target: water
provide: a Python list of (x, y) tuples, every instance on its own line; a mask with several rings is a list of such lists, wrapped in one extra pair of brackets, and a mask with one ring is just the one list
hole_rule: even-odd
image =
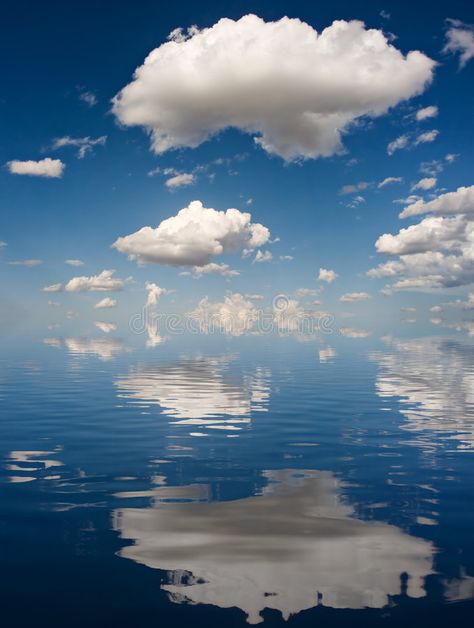
[(459, 626), (471, 625), (474, 601), (474, 345), (466, 336), (422, 338), (349, 337), (302, 343), (292, 337), (178, 338), (148, 349), (118, 338), (49, 338), (5, 345), (0, 364), (0, 524), (2, 579), (2, 623), (6, 626), (243, 626), (255, 624), (297, 626), (440, 626), (451, 620)]

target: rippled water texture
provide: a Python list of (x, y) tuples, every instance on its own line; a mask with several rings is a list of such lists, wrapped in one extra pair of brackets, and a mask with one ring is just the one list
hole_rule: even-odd
[(313, 626), (445, 626), (447, 622), (470, 627), (474, 611), (474, 494), (474, 346), (467, 338), (376, 339), (348, 334), (331, 343), (296, 342), (294, 338), (184, 338), (144, 349), (118, 339), (51, 337), (3, 350), (0, 365), (1, 439), (0, 450), (2, 613), (4, 626), (244, 626), (249, 624)]

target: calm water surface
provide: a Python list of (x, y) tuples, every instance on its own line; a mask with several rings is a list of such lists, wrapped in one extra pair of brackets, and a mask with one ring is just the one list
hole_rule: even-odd
[(331, 342), (298, 342), (293, 338), (181, 338), (146, 350), (116, 338), (52, 337), (4, 345), (0, 360), (0, 522), (3, 626), (242, 626), (253, 624), (299, 626), (445, 626), (447, 622), (470, 627), (474, 614), (474, 344), (462, 335), (451, 338), (338, 338)]

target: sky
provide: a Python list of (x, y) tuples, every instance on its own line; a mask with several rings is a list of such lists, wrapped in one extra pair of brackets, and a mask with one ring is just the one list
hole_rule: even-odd
[(473, 135), (474, 9), (466, 2), (271, 2), (184, 2), (94, 3), (84, 2), (9, 3), (0, 23), (0, 45), (5, 62), (0, 95), (0, 321), (5, 334), (23, 326), (64, 329), (74, 325), (105, 334), (114, 332), (145, 307), (198, 316), (244, 315), (254, 320), (256, 308), (269, 308), (278, 320), (280, 297), (292, 312), (311, 311), (341, 315), (348, 330), (392, 319), (424, 326), (457, 322), (469, 331), (474, 301), (474, 238)]

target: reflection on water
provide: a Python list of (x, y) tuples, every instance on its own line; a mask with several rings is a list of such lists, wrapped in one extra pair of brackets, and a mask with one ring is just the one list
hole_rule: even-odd
[(376, 382), (376, 391), (381, 398), (400, 397), (401, 411), (407, 420), (404, 428), (420, 434), (417, 443), (432, 446), (432, 434), (449, 440), (456, 449), (474, 450), (474, 349), (472, 345), (438, 338), (427, 338), (412, 340), (402, 340), (386, 339), (390, 350), (383, 352), (373, 352), (370, 357), (381, 365)]
[(110, 360), (115, 354), (125, 350), (124, 344), (121, 340), (114, 338), (80, 338), (69, 337), (65, 338), (44, 338), (43, 341), (47, 345), (60, 348), (63, 347), (67, 348), (70, 353), (74, 355), (93, 355), (104, 361)]
[(51, 458), (51, 456), (55, 456), (61, 451), (61, 447), (51, 451), (41, 451), (37, 450), (31, 451), (11, 451), (7, 457), (7, 461), (4, 467), (8, 473), (8, 481), (12, 483), (22, 483), (29, 482), (40, 479), (47, 480), (54, 480), (59, 479), (59, 475), (52, 473), (52, 469), (64, 466), (62, 462), (56, 458)]
[(115, 382), (119, 397), (126, 399), (129, 404), (134, 403), (143, 407), (160, 406), (161, 410), (171, 419), (171, 423), (178, 426), (198, 426), (202, 428), (232, 430), (240, 429), (242, 425), (250, 423), (252, 412), (266, 411), (270, 395), (269, 379), (271, 374), (269, 370), (258, 366), (251, 374), (233, 373), (228, 368), (235, 356), (224, 356), (212, 358), (183, 359), (172, 365), (140, 364), (132, 369), (128, 375), (118, 377)]
[(226, 608), (237, 606), (247, 614), (249, 624), (262, 621), (260, 613), (265, 607), (279, 610), (285, 619), (301, 610), (321, 604), (328, 607), (360, 609), (366, 607), (381, 608), (389, 603), (389, 598), (406, 590), (408, 596), (416, 598), (426, 595), (423, 586), (425, 577), (432, 572), (433, 547), (430, 542), (410, 536), (394, 526), (383, 523), (369, 523), (356, 519), (352, 507), (341, 501), (339, 480), (329, 472), (280, 470), (264, 472), (269, 483), (261, 495), (235, 501), (206, 502), (206, 487), (201, 486), (155, 489), (152, 508), (121, 508), (114, 513), (114, 526), (124, 539), (133, 539), (133, 545), (123, 548), (119, 556), (168, 572), (168, 583), (163, 586), (172, 601), (211, 604)]
[[(470, 339), (381, 340), (353, 326), (319, 344), (302, 342), (303, 336), (217, 339), (150, 338), (161, 346), (155, 352), (129, 338), (123, 343), (111, 334), (91, 339), (76, 337), (53, 338), (0, 355), (0, 474), (1, 566), (9, 611), (2, 606), (7, 625), (34, 625), (41, 603), (47, 612), (59, 604), (65, 613), (53, 626), (153, 625), (159, 617), (160, 626), (241, 626), (261, 621), (280, 626), (292, 614), (300, 626), (378, 626), (414, 625), (423, 616), (424, 625), (470, 625), (456, 620), (465, 611), (468, 619), (474, 605), (474, 510), (472, 486), (474, 439), (474, 351)], [(28, 620), (16, 622), (22, 599), (35, 600), (23, 611)], [(61, 600), (50, 601), (49, 592), (62, 586), (66, 582)], [(71, 608), (83, 609), (83, 616), (70, 620)]]

